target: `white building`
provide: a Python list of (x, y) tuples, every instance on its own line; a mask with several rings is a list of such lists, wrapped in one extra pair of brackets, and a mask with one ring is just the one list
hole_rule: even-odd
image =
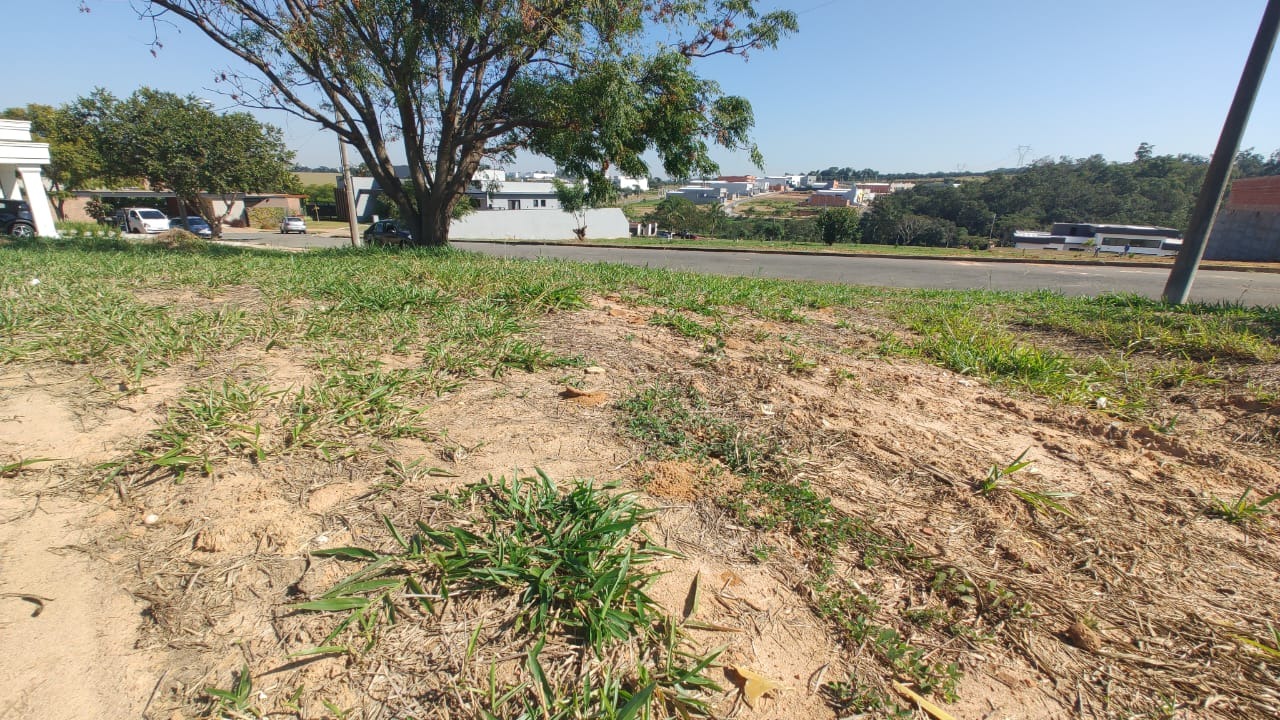
[(499, 210), (558, 209), (560, 206), (553, 183), (545, 182), (505, 181), (493, 183), (484, 183), (474, 180), (465, 193), (471, 198), (477, 209), (482, 211)]
[(41, 166), (51, 162), (48, 143), (33, 142), (30, 131), (30, 121), (0, 120), (0, 196), (7, 200), (26, 200), (29, 206), (36, 234), (45, 237), (59, 237), (49, 201), (45, 189)]
[(723, 187), (715, 187), (700, 185), (688, 185), (675, 190), (668, 191), (667, 196), (675, 196), (687, 199), (696, 204), (710, 204), (726, 202), (727, 194)]
[(649, 190), (649, 183), (648, 178), (634, 178), (618, 175), (610, 178), (610, 180), (617, 189), (621, 191), (625, 191), (632, 190), (640, 192), (645, 192)]
[(549, 181), (557, 177), (556, 172), (540, 171), (521, 172), (518, 176), (520, 181)]

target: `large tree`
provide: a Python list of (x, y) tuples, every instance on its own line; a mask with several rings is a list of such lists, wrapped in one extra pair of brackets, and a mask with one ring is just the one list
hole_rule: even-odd
[[(280, 109), (321, 124), (355, 148), (420, 244), (446, 244), (450, 218), (478, 166), (486, 160), (504, 160), (521, 148), (545, 155), (572, 176), (586, 179), (598, 201), (613, 191), (604, 174), (611, 168), (637, 178), (651, 174), (641, 154), (654, 149), (669, 177), (716, 173), (708, 145), (747, 150), (760, 162), (748, 135), (754, 117), (746, 99), (727, 95), (695, 72), (694, 60), (718, 54), (742, 55), (771, 46), (796, 29), (795, 14), (786, 10), (760, 14), (752, 0), (143, 0), (145, 17), (188, 21), (255, 71), (220, 75), (234, 98), (248, 107)], [(392, 144), (398, 144), (408, 165), (408, 178), (397, 175)]]
[[(200, 208), (200, 196), (205, 193), (222, 196), (229, 211), (233, 197), (246, 192), (280, 192), (298, 189), (296, 178), (292, 173), (293, 153), (286, 149), (279, 128), (261, 123), (249, 113), (219, 114), (198, 98), (143, 88), (121, 101), (100, 90), (82, 102), (95, 108), (93, 115), (107, 167), (115, 176), (145, 178), (153, 188), (173, 191), (188, 208)], [(215, 233), (219, 233), (225, 216), (213, 217)]]

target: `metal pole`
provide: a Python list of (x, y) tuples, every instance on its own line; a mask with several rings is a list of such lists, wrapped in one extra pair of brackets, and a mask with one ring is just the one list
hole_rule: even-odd
[(1182, 304), (1186, 301), (1207, 244), (1207, 239), (1220, 205), (1243, 133), (1280, 28), (1280, 0), (1268, 0), (1260, 25), (1204, 180), (1182, 247), (1177, 256), (1164, 289), (1163, 299), (1170, 304)]
[[(355, 208), (354, 191), (345, 143), (339, 134), (339, 143), (340, 159), (344, 188), (345, 201), (352, 247), (359, 247), (363, 244), (359, 234)], [(335, 102), (335, 122), (341, 124), (341, 118), (337, 111)]]

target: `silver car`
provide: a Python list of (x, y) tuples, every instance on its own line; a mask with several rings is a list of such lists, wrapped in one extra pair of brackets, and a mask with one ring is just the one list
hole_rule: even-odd
[(282, 220), (279, 233), (307, 233), (307, 227), (304, 218), (295, 216), (287, 216)]

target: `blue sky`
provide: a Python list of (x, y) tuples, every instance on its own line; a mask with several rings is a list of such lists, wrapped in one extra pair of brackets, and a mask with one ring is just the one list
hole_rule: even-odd
[[(877, 169), (883, 172), (979, 170), (1013, 166), (1036, 158), (1101, 154), (1112, 160), (1127, 160), (1140, 142), (1153, 143), (1157, 153), (1209, 154), (1213, 149), (1266, 0), (1078, 0), (1064, 3), (1035, 0), (776, 0), (768, 4), (798, 11), (801, 30), (774, 51), (758, 53), (747, 62), (729, 56), (704, 60), (700, 70), (730, 93), (747, 96), (756, 108), (756, 137), (770, 172), (800, 172), (833, 166)], [(11, 61), (0, 106), (68, 102), (100, 86), (125, 96), (141, 85), (209, 97), (221, 108), (233, 105), (216, 95), (215, 73), (230, 66), (230, 57), (192, 28), (160, 26), (161, 48), (151, 55), (152, 25), (139, 21), (128, 0), (89, 0), (92, 13), (80, 13), (78, 0), (0, 0), (9, 29), (5, 44), (10, 58), (39, 57), (37, 64)], [(1280, 71), (1273, 57), (1243, 143), (1267, 156), (1280, 145)], [(336, 140), (315, 126), (282, 113), (258, 113), (280, 127), (303, 165), (337, 164)], [(753, 172), (744, 156), (719, 153), (725, 173)], [(550, 164), (535, 157), (521, 157), (510, 169), (536, 169)], [(15, 77), (14, 69), (26, 66), (31, 77)]]

